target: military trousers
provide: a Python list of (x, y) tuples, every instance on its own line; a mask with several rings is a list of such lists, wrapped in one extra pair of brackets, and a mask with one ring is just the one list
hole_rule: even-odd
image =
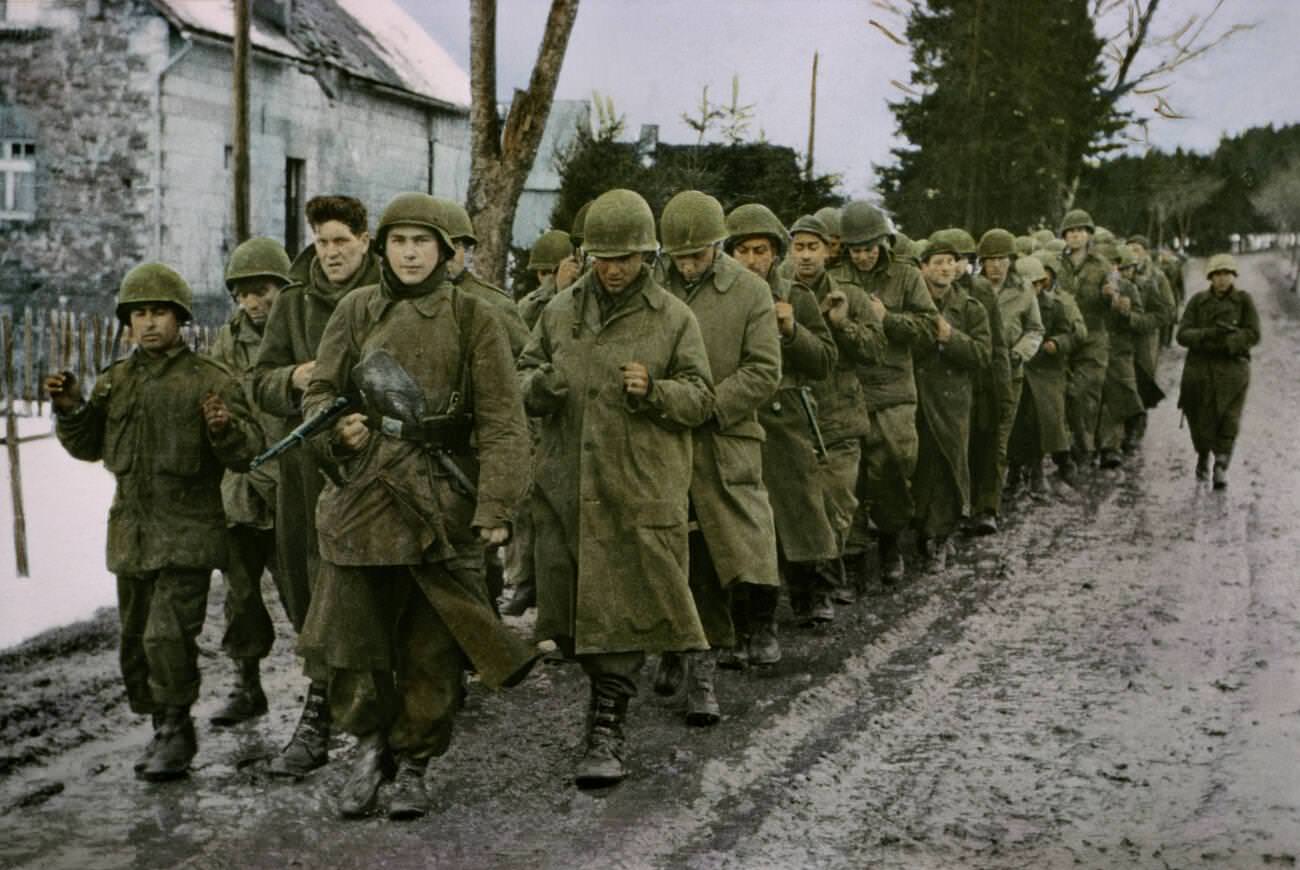
[(594, 690), (608, 697), (632, 698), (636, 696), (640, 677), (646, 658), (645, 651), (630, 651), (575, 654), (575, 643), (572, 637), (560, 636), (555, 638), (558, 649), (566, 658), (576, 661), (588, 677)]
[(526, 587), (535, 584), (534, 527), (530, 508), (526, 500), (521, 508), (516, 511), (513, 518), (512, 538), (506, 548), (505, 567), (506, 582), (515, 588)]
[(919, 450), (916, 423), (916, 406), (914, 402), (895, 405), (870, 412), (870, 434), (862, 440), (861, 477), (860, 494), (864, 500), (859, 510), (867, 510), (871, 520), (882, 534), (897, 535), (910, 525), (915, 511), (911, 484), (916, 468)]
[(843, 440), (827, 445), (826, 461), (818, 467), (826, 514), (833, 534), (837, 560), (845, 552), (859, 505), (858, 497), (862, 459), (862, 440), (857, 438)]
[[(919, 451), (917, 467), (913, 482), (913, 494), (915, 502), (915, 526), (919, 534), (927, 538), (946, 538), (954, 532), (966, 513), (963, 497), (953, 470), (936, 436), (929, 426), (924, 414), (918, 414), (917, 423)], [(964, 450), (967, 446), (963, 444), (954, 449)]]
[[(345, 640), (324, 657), (328, 664), (328, 693), (333, 720), (344, 730), (359, 737), (383, 733), (394, 750), (418, 761), (445, 753), (451, 742), (453, 718), (463, 702), (465, 673), (468, 662), (455, 637), (426, 596), (412, 573), (417, 570), (439, 570), (438, 566), (385, 566), (347, 567), (328, 564), (332, 595), (348, 601), (356, 622), (335, 627), (338, 632), (353, 630), (367, 634), (364, 642), (356, 644), (357, 656), (344, 653)], [(364, 648), (387, 650), (387, 656), (366, 655)]]
[(719, 578), (704, 535), (697, 530), (689, 534), (689, 557), (688, 578), (693, 599), (710, 648), (715, 649), (729, 649), (735, 646), (736, 636), (731, 605), (733, 591), (740, 588), (744, 583), (743, 579), (725, 589)]
[[(278, 587), (281, 575), (274, 566), (276, 544), (274, 531), (240, 525), (229, 528), (229, 566), (223, 573), (226, 587), (224, 606), (225, 628), (222, 638), (222, 650), (232, 659), (263, 659), (270, 653), (275, 637), (274, 625), (262, 596), (262, 579), (264, 571), (270, 569)], [(289, 609), (282, 589), (279, 595), (287, 613)]]
[(210, 569), (168, 569), (149, 572), (116, 575), (120, 628), (120, 665), (131, 711), (142, 714), (158, 712), (161, 707), (189, 707), (198, 699), (200, 684), (197, 639), (204, 624), (211, 573)]

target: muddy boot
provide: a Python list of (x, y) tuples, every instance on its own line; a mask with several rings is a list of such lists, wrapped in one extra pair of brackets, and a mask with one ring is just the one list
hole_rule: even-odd
[(1005, 484), (1003, 492), (1003, 498), (1008, 502), (1016, 498), (1020, 493), (1022, 489), (1022, 484), (1025, 478), (1025, 469), (1019, 465), (1011, 465), (1008, 470)]
[(375, 733), (358, 739), (357, 754), (353, 761), (352, 766), (339, 794), (338, 810), (342, 818), (353, 819), (365, 817), (374, 811), (380, 784), (393, 778), (394, 770), (393, 759), (387, 743), (386, 735)]
[(1106, 448), (1101, 451), (1099, 464), (1102, 469), (1114, 469), (1118, 468), (1122, 465), (1123, 459), (1122, 454), (1117, 450), (1110, 448)]
[(1210, 475), (1210, 455), (1208, 451), (1198, 453), (1198, 457), (1195, 472), (1195, 476), (1197, 480), (1208, 480)]
[(1067, 485), (1073, 488), (1077, 486), (1077, 475), (1074, 459), (1070, 452), (1066, 451), (1053, 454), (1053, 460), (1057, 469), (1057, 475), (1060, 480)]
[(685, 664), (683, 654), (676, 652), (663, 652), (660, 657), (653, 679), (653, 689), (655, 693), (664, 696), (671, 696), (677, 694), (681, 689), (685, 680)]
[(735, 643), (733, 647), (719, 650), (717, 654), (718, 667), (729, 670), (743, 670), (749, 665), (749, 641), (751, 630), (749, 614), (749, 600), (747, 592), (745, 595), (733, 595), (730, 609), (732, 621), (735, 631)]
[(777, 635), (776, 611), (779, 601), (779, 589), (775, 587), (756, 587), (750, 591), (750, 606), (749, 617), (751, 625), (751, 632), (749, 642), (749, 662), (756, 666), (772, 666), (781, 660), (781, 650)]
[(535, 580), (530, 579), (517, 586), (513, 587), (510, 600), (501, 607), (501, 614), (512, 616), (521, 616), (529, 609), (536, 606), (537, 600), (537, 592)]
[(403, 757), (399, 763), (393, 785), (389, 803), (388, 818), (397, 821), (413, 820), (424, 816), (429, 812), (431, 805), (425, 785), (425, 777), (428, 764), (428, 759), (417, 760)]
[(714, 683), (716, 672), (716, 654), (712, 651), (690, 653), (690, 665), (688, 669), (686, 725), (705, 727), (717, 724), (721, 720), (720, 707), (716, 697)]
[(1227, 472), (1229, 465), (1229, 457), (1216, 454), (1213, 467), (1213, 489), (1220, 490), (1226, 489), (1228, 482)]
[(291, 740), (280, 753), (270, 762), (269, 772), (276, 776), (300, 778), (327, 763), (330, 732), (330, 712), (324, 684), (314, 682), (310, 685), (303, 709)]
[(190, 764), (197, 751), (197, 741), (194, 725), (188, 707), (168, 707), (163, 711), (161, 726), (156, 735), (157, 743), (140, 774), (144, 780), (158, 782), (180, 779), (188, 774)]
[(598, 692), (593, 685), (593, 695), (585, 751), (575, 770), (575, 785), (581, 789), (592, 789), (609, 787), (620, 783), (629, 773), (625, 763), (625, 739), (623, 727), (626, 716), (628, 700), (626, 696), (610, 693)]
[(931, 538), (927, 543), (925, 550), (927, 571), (931, 573), (940, 573), (946, 570), (950, 549), (950, 542), (947, 536)]
[(154, 732), (142, 753), (135, 761), (133, 767), (134, 772), (138, 777), (144, 771), (152, 755), (157, 749), (160, 739), (160, 733), (164, 718), (162, 712), (156, 712), (150, 715)]
[(226, 701), (210, 718), (211, 723), (218, 726), (231, 726), (265, 714), (268, 709), (267, 699), (260, 684), (259, 672), (260, 660), (255, 658), (237, 659), (236, 684), (228, 696)]
[(858, 600), (859, 580), (851, 573), (856, 567), (861, 565), (861, 553), (844, 554), (839, 563), (839, 581), (832, 588), (832, 599), (835, 604), (846, 605), (852, 605)]
[(998, 525), (996, 515), (990, 511), (985, 511), (969, 521), (966, 529), (967, 533), (973, 536), (984, 536), (996, 534), (998, 530)]
[(820, 625), (834, 621), (835, 611), (833, 595), (834, 586), (821, 577), (818, 582), (814, 587), (810, 595), (808, 612), (805, 624), (810, 625)]
[(887, 535), (882, 533), (879, 537), (879, 572), (881, 583), (886, 586), (891, 586), (902, 581), (904, 574), (904, 563), (897, 535)]
[(1042, 467), (1041, 463), (1029, 467), (1028, 472), (1028, 487), (1030, 495), (1035, 501), (1045, 501), (1050, 495)]

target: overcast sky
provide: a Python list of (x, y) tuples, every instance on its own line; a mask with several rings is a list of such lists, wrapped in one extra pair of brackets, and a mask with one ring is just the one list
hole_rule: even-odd
[[(817, 171), (842, 173), (849, 195), (866, 195), (873, 181), (872, 163), (890, 163), (889, 149), (898, 142), (887, 102), (902, 96), (889, 80), (909, 81), (908, 50), (891, 42), (867, 23), (871, 17), (892, 25), (886, 13), (867, 0), (676, 0), (582, 0), (557, 92), (557, 99), (589, 99), (593, 90), (612, 97), (632, 136), (645, 123), (659, 123), (663, 141), (692, 142), (696, 136), (679, 118), (698, 103), (702, 85), (709, 84), (711, 100), (727, 99), (733, 74), (739, 75), (742, 102), (756, 104), (755, 132), (761, 129), (769, 141), (806, 150), (810, 67), (814, 49), (820, 52), (816, 157)], [(1172, 76), (1164, 98), (1188, 120), (1166, 121), (1148, 111), (1155, 98), (1146, 97), (1133, 107), (1152, 119), (1149, 136), (1156, 147), (1212, 150), (1220, 137), (1257, 125), (1300, 122), (1300, 100), (1292, 89), (1300, 82), (1300, 0), (1227, 0), (1212, 28), (1217, 32), (1233, 22), (1259, 24)], [(545, 0), (501, 0), (498, 21), (498, 83), (502, 99), (527, 83), (549, 5)], [(468, 0), (397, 0), (468, 70)], [(1172, 32), (1192, 14), (1208, 12), (1216, 0), (1164, 0), (1157, 22), (1159, 33)]]

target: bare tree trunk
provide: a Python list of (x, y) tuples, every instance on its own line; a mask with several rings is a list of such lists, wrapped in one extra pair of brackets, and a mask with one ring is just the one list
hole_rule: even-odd
[(235, 234), (237, 244), (249, 239), (251, 232), (250, 199), (249, 110), (250, 0), (234, 0), (235, 24), (233, 59), (233, 132), (232, 136)]
[(578, 0), (552, 0), (544, 32), (527, 90), (516, 90), (503, 127), (496, 107), (496, 0), (470, 0), (471, 95), (471, 176), (468, 195), (468, 208), (479, 240), (475, 255), (476, 267), (489, 280), (504, 286), (514, 217), (523, 186), (535, 160), (549, 114), (568, 42), (578, 10)]

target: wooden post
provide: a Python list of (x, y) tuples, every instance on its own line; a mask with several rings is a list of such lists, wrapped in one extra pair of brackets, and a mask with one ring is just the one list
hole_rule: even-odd
[(819, 52), (815, 51), (813, 60), (811, 78), (810, 111), (808, 142), (805, 169), (805, 176), (807, 180), (811, 181), (813, 177), (814, 157), (816, 112), (817, 82), (819, 58)]
[(233, 67), (233, 126), (232, 147), (234, 162), (234, 210), (236, 242), (241, 243), (251, 236), (250, 198), (249, 71), (250, 37), (250, 0), (234, 0), (235, 21)]
[(24, 311), (23, 330), (24, 398), (28, 406), (29, 414), (31, 405), (39, 398), (40, 385), (34, 384), (34, 365), (33, 332), (34, 328), (33, 313), (31, 307), (26, 307)]
[(0, 329), (3, 335), (4, 353), (4, 386), (7, 399), (5, 413), (6, 449), (8, 459), (13, 511), (13, 527), (17, 577), (29, 577), (26, 526), (22, 490), (19, 436), (15, 406), (15, 376), (13, 338), (13, 325), (10, 315), (4, 314)]

